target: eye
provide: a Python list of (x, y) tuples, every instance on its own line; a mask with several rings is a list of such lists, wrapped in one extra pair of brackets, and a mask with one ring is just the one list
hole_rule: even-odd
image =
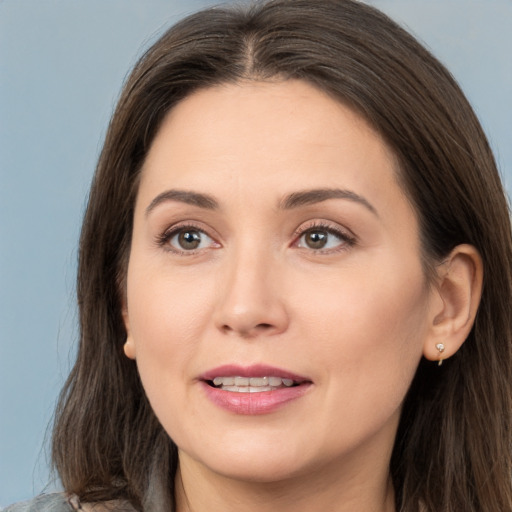
[(352, 246), (355, 242), (355, 238), (347, 233), (344, 232), (331, 226), (316, 225), (301, 232), (297, 242), (297, 247), (309, 249), (316, 251), (334, 251), (343, 249)]
[(181, 226), (168, 231), (161, 236), (158, 241), (159, 245), (166, 247), (172, 251), (180, 253), (189, 252), (215, 247), (218, 245), (215, 241), (202, 230), (192, 226)]

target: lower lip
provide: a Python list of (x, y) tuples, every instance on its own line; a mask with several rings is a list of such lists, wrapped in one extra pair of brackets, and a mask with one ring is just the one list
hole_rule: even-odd
[(225, 391), (219, 388), (212, 387), (205, 382), (201, 382), (204, 390), (208, 398), (216, 405), (228, 411), (241, 415), (258, 415), (271, 413), (281, 408), (287, 404), (303, 396), (312, 384), (306, 383), (297, 386), (269, 391), (247, 393), (239, 392)]

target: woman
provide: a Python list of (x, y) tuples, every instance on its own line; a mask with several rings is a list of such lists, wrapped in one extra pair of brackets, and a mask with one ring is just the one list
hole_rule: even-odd
[(511, 239), (507, 204), (487, 141), (468, 103), (448, 72), (415, 40), (377, 10), (350, 0), (277, 0), (242, 9), (213, 9), (191, 16), (167, 32), (141, 59), (127, 82), (112, 121), (99, 162), (82, 230), (78, 284), (81, 338), (77, 361), (62, 396), (54, 429), (53, 457), (68, 496), (41, 497), (33, 509), (64, 510), (272, 510), (481, 511), (512, 510), (510, 439), (510, 355)]

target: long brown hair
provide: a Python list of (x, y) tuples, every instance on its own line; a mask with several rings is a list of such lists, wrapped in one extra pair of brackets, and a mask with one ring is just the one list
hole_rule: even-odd
[(404, 404), (390, 467), (396, 494), (396, 509), (405, 512), (491, 512), (512, 510), (511, 411), (511, 350), (512, 246), (508, 207), (490, 147), (473, 111), (449, 72), (409, 34), (376, 9), (352, 0), (275, 0), (242, 7), (209, 9), (186, 18), (163, 35), (140, 60), (126, 83), (108, 131), (91, 189), (81, 237), (78, 279), (81, 337), (76, 363), (64, 388), (57, 411), (53, 442), (53, 459), (66, 489), (87, 501), (127, 498), (139, 510), (155, 510), (155, 502), (173, 505), (173, 485), (177, 464), (177, 449), (152, 413), (133, 362), (125, 358), (122, 349), (126, 336), (120, 312), (140, 169), (164, 115), (178, 102), (195, 90), (216, 84), (255, 79), (303, 79), (355, 109), (381, 134), (399, 159), (401, 184), (418, 213), (426, 273), (459, 243), (473, 244), (483, 257), (485, 279), (481, 303), (473, 329), (459, 352), (441, 367), (422, 360)]

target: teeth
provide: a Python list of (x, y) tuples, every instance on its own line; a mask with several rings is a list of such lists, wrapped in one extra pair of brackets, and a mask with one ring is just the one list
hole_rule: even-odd
[(261, 392), (270, 391), (284, 387), (289, 387), (293, 386), (294, 382), (292, 379), (276, 377), (253, 377), (227, 376), (225, 377), (214, 377), (213, 382), (214, 386), (226, 391), (239, 392)]
[(213, 381), (214, 385), (217, 386), (223, 385), (230, 386), (235, 384), (235, 378), (233, 377), (216, 377)]
[(282, 379), (278, 377), (270, 377), (269, 380), (269, 384), (272, 386), (278, 386), (282, 384)]
[(269, 386), (260, 386), (258, 387), (249, 387), (249, 391), (252, 392), (259, 392), (270, 391), (274, 389), (276, 389)]
[(227, 391), (235, 392), (250, 393), (258, 392), (271, 391), (278, 388), (273, 388), (269, 386), (263, 387), (264, 386), (258, 387), (244, 386), (240, 387), (236, 386), (222, 386), (221, 389)]
[(268, 386), (269, 384), (269, 378), (267, 377), (264, 377), (260, 378), (250, 378), (250, 385), (253, 386)]

